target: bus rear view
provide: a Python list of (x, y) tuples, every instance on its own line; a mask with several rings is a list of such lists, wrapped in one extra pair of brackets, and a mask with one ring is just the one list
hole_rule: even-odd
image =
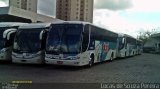
[(16, 34), (14, 44), (12, 55), (12, 62), (17, 63), (34, 64), (40, 64), (44, 63), (45, 44), (47, 36), (48, 28), (51, 25), (47, 24), (40, 24), (36, 23), (38, 24), (30, 24), (19, 27), (19, 28)]
[(13, 44), (14, 39), (16, 31), (20, 25), (25, 24), (23, 23), (9, 22), (3, 22), (1, 23), (0, 24), (0, 60), (7, 61), (11, 61), (11, 56)]

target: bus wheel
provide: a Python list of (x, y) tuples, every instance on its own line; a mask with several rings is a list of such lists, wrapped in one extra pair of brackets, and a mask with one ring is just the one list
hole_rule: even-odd
[(42, 65), (46, 64), (45, 63), (45, 60), (42, 60)]
[(113, 61), (113, 52), (110, 59), (110, 61)]
[(92, 67), (94, 64), (94, 55), (92, 54), (90, 58), (92, 59), (89, 61), (89, 67)]

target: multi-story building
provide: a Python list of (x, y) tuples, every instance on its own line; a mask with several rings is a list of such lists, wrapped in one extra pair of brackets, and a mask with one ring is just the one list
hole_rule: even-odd
[(37, 0), (10, 0), (10, 6), (12, 6), (26, 10), (34, 12), (38, 13), (37, 12), (37, 3), (38, 5)]
[(56, 18), (68, 21), (72, 20), (70, 21), (83, 21), (92, 22), (93, 20), (93, 4), (94, 0), (57, 0), (56, 3)]
[(34, 22), (32, 23), (37, 22), (50, 22), (63, 21), (52, 17), (51, 17), (40, 14), (37, 13), (37, 1), (39, 0), (7, 0), (9, 1), (5, 0), (2, 0), (2, 2), (4, 2), (8, 5), (0, 7), (0, 22), (19, 22), (30, 23)]

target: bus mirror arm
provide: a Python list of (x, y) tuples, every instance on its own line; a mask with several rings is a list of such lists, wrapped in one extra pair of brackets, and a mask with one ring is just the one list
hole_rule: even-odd
[(6, 40), (10, 40), (11, 35), (16, 31), (12, 31), (8, 33), (6, 38), (8, 39)]
[(125, 39), (123, 37), (122, 41), (123, 45), (125, 43)]

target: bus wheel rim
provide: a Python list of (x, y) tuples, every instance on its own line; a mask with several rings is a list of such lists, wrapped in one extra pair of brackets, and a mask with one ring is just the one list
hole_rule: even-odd
[(89, 63), (90, 68), (92, 65), (92, 59)]
[(110, 59), (112, 62), (113, 58), (113, 57), (111, 57)]

